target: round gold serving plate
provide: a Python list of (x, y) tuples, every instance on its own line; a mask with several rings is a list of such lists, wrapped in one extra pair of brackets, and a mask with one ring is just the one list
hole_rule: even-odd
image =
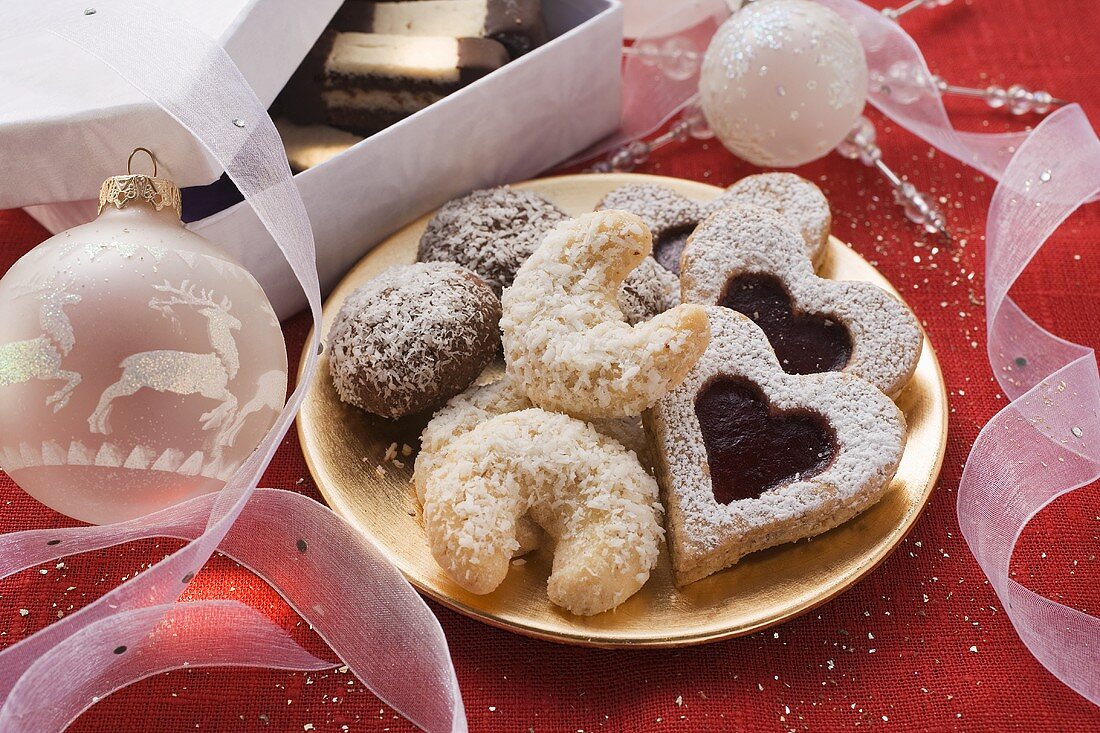
[[(840, 594), (877, 566), (907, 534), (927, 502), (939, 472), (945, 448), (948, 422), (946, 389), (935, 353), (926, 337), (915, 376), (897, 400), (907, 419), (908, 436), (903, 458), (889, 490), (878, 504), (845, 524), (809, 540), (777, 547), (747, 556), (735, 566), (678, 590), (673, 583), (666, 550), (644, 588), (614, 610), (592, 617), (573, 616), (549, 602), (545, 587), (552, 557), (543, 549), (530, 554), (523, 565), (513, 565), (504, 583), (491, 594), (480, 596), (465, 591), (445, 575), (430, 555), (411, 484), (413, 457), (398, 457), (403, 467), (383, 460), (390, 444), (415, 446), (429, 415), (394, 421), (379, 419), (340, 402), (332, 385), (324, 355), (297, 420), (302, 447), (312, 475), (331, 508), (357, 528), (424, 594), (455, 610), (492, 625), (541, 639), (598, 647), (671, 647), (697, 644), (756, 632), (800, 615)], [(605, 193), (627, 183), (658, 183), (700, 200), (714, 199), (723, 189), (695, 182), (646, 174), (567, 175), (517, 184), (513, 187), (542, 193), (574, 216), (592, 209)], [(323, 331), (326, 335), (342, 302), (352, 290), (392, 265), (412, 262), (430, 214), (405, 227), (375, 248), (350, 271), (325, 302)], [(828, 278), (870, 281), (897, 294), (886, 279), (849, 247), (833, 237), (818, 272)]]

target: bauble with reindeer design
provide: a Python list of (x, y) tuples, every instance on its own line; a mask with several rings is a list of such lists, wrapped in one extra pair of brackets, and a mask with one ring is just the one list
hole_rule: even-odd
[(179, 192), (170, 181), (153, 177), (129, 174), (108, 179), (101, 194), (100, 214), (95, 220), (49, 238), (15, 263), (0, 282), (0, 465), (28, 494), (61, 513), (92, 523), (115, 522), (141, 516), (223, 486), (262, 439), (284, 406), (287, 382), (287, 357), (280, 324), (262, 289), (249, 272), (216, 245), (186, 229), (179, 219)]

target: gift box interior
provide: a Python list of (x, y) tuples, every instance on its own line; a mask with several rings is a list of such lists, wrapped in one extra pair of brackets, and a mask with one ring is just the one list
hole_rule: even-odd
[[(340, 152), (329, 158), (314, 156), (314, 165), (294, 175), (313, 225), (322, 288), (330, 288), (353, 263), (388, 234), (449, 199), (473, 189), (529, 178), (561, 161), (613, 131), (619, 121), (621, 9), (617, 0), (542, 0), (546, 42), (518, 54), (509, 46), (512, 59), (425, 107), (379, 130), (354, 130), (367, 136), (357, 142), (341, 130)], [(194, 230), (222, 244), (256, 276), (283, 318), (303, 307), (305, 300), (283, 258), (272, 257), (275, 245), (254, 213), (224, 176), (208, 185), (191, 187), (184, 192), (185, 219)], [(26, 207), (34, 217), (54, 232), (91, 219), (95, 209), (88, 200)], [(304, 104), (299, 95), (277, 95), (272, 110), (288, 143), (286, 117), (297, 123), (316, 122), (296, 107)], [(294, 83), (293, 66), (280, 64), (288, 86)], [(172, 173), (185, 181), (177, 160)], [(155, 148), (157, 140), (145, 140), (141, 144)], [(196, 167), (207, 162), (196, 155)]]

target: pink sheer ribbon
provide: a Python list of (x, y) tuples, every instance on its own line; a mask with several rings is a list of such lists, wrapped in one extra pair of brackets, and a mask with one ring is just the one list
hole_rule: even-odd
[(1100, 479), (1100, 382), (1093, 350), (1061, 339), (1036, 324), (1007, 295), (1013, 283), (1045, 241), (1074, 210), (1100, 194), (1100, 142), (1080, 107), (1075, 105), (1057, 111), (1041, 123), (1021, 145), (1004, 172), (990, 206), (986, 238), (986, 279), (988, 355), (995, 376), (1011, 402), (980, 431), (964, 468), (957, 499), (958, 518), (969, 547), (990, 580), (1018, 634), (1034, 656), (1060, 680), (1095, 704), (1100, 704), (1100, 619), (1041, 596), (1010, 578), (1010, 559), (1018, 538), (1030, 519), (1058, 496)]
[[(84, 608), (0, 652), (0, 731), (59, 731), (96, 700), (114, 690), (155, 673), (183, 666), (234, 664), (312, 670), (335, 666), (306, 652), (269, 619), (235, 601), (176, 602), (186, 586), (216, 549), (232, 556), (264, 578), (314, 627), (366, 686), (417, 725), (429, 731), (465, 731), (467, 721), (443, 632), (423, 600), (360, 534), (322, 506), (291, 492), (254, 489), (293, 420), (315, 368), (319, 351), (320, 298), (311, 229), (273, 123), (228, 55), (216, 42), (159, 7), (122, 0), (102, 0), (91, 13), (64, 1), (4, 6), (0, 11), (0, 38), (23, 33), (52, 33), (76, 45), (134, 85), (204, 144), (249, 201), (291, 265), (308, 298), (315, 328), (300, 382), (268, 435), (221, 492), (195, 499), (138, 520), (106, 526), (20, 532), (0, 536), (0, 577), (66, 555), (147, 537), (170, 536), (190, 540), (182, 549)], [(66, 685), (55, 684), (62, 669)]]
[[(1025, 645), (1056, 677), (1094, 703), (1100, 704), (1100, 620), (1034, 593), (1009, 577), (1009, 562), (1018, 537), (1029, 520), (1057, 496), (1100, 479), (1100, 383), (1093, 351), (1053, 336), (1028, 317), (1006, 294), (1046, 238), (1081, 204), (1100, 198), (1100, 143), (1080, 107), (1074, 104), (1050, 115), (1033, 131), (996, 134), (961, 132), (952, 126), (924, 59), (913, 39), (895, 22), (857, 0), (817, 0), (842, 15), (858, 32), (875, 83), (868, 100), (888, 117), (942, 151), (1000, 181), (988, 213), (986, 251), (988, 354), (994, 374), (1012, 402), (980, 432), (964, 469), (958, 495), (958, 515), (962, 532)], [(654, 131), (690, 99), (694, 77), (685, 82), (631, 57), (624, 66), (624, 107), (623, 136), (598, 146), (600, 151)], [(698, 31), (710, 27), (715, 7), (705, 0), (692, 0), (654, 17), (648, 33), (635, 40), (635, 47), (705, 49), (707, 39)], [(651, 104), (640, 111), (629, 100), (649, 99)]]
[[(1080, 106), (1072, 105), (1053, 113), (1030, 133), (983, 134), (958, 131), (951, 124), (939, 94), (928, 83), (911, 85), (904, 94), (891, 94), (888, 85), (872, 92), (869, 101), (887, 116), (942, 151), (1000, 181), (986, 217), (986, 303), (988, 356), (993, 373), (1011, 402), (982, 429), (968, 457), (958, 491), (957, 510), (960, 527), (970, 549), (996, 591), (1016, 631), (1031, 653), (1057, 678), (1095, 704), (1100, 704), (1100, 619), (1042, 597), (1011, 579), (1009, 569), (1012, 552), (1027, 522), (1057, 496), (1100, 479), (1100, 385), (1093, 351), (1054, 336), (1029, 318), (1008, 296), (1011, 286), (1049, 236), (1079, 206), (1100, 196), (1100, 143)], [(858, 31), (872, 73), (916, 80), (933, 78), (915, 42), (894, 22), (856, 0), (818, 0), (844, 16)]]

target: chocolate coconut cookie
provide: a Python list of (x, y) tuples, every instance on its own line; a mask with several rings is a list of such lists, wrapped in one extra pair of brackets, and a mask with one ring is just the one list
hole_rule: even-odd
[(510, 286), (519, 267), (538, 247), (544, 235), (561, 222), (569, 219), (568, 214), (541, 195), (504, 186), (477, 191), (446, 203), (429, 222), (420, 242), (417, 259), (422, 262), (436, 261), (455, 262), (477, 273), (499, 296), (504, 288)]
[(382, 417), (397, 418), (429, 408), (465, 390), (494, 358), (500, 346), (501, 302), (478, 276), (452, 263), (419, 263), (391, 268), (353, 292), (343, 304), (329, 334), (330, 375), (341, 400)]
[[(418, 261), (453, 261), (477, 273), (498, 294), (511, 285), (518, 269), (538, 247), (547, 233), (560, 223), (570, 218), (567, 213), (539, 194), (503, 186), (474, 192), (444, 205), (429, 222), (419, 244)], [(679, 304), (679, 283), (675, 276), (661, 268), (652, 257), (647, 257), (627, 278), (619, 294), (619, 303), (629, 323), (638, 323)]]
[(632, 325), (645, 321), (680, 304), (680, 283), (677, 276), (663, 267), (651, 256), (646, 256), (624, 282), (618, 294), (618, 303), (627, 322)]

